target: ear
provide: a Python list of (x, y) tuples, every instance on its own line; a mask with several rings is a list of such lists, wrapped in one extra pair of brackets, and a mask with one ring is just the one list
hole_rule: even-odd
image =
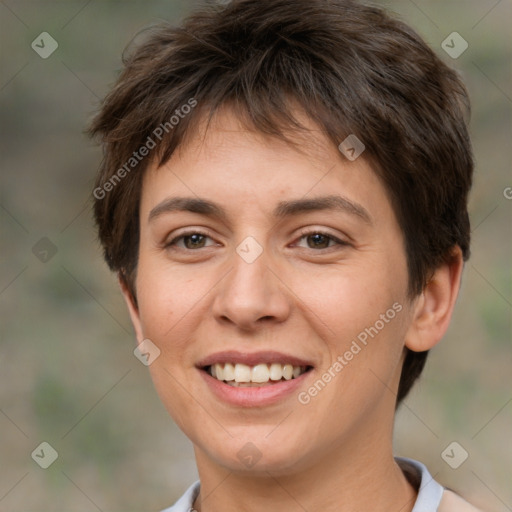
[(414, 307), (413, 318), (406, 335), (405, 346), (411, 350), (417, 352), (429, 350), (439, 342), (447, 331), (452, 315), (456, 299), (458, 295), (463, 267), (463, 259), (461, 250), (457, 245), (452, 251), (450, 260), (437, 268), (421, 294), (417, 299)]
[(141, 343), (144, 338), (142, 326), (140, 320), (139, 312), (132, 293), (129, 288), (122, 274), (118, 274), (118, 281), (130, 315), (131, 321), (135, 331), (137, 343)]

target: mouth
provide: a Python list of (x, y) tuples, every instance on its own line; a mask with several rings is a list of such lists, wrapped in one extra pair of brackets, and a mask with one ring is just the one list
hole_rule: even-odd
[(260, 351), (256, 353), (241, 352), (236, 350), (227, 350), (209, 355), (199, 361), (196, 365), (207, 387), (220, 402), (231, 406), (249, 408), (259, 408), (278, 404), (293, 397), (316, 367), (311, 361), (280, 352), (272, 351)]
[(233, 387), (260, 387), (277, 384), (277, 383), (296, 379), (313, 368), (309, 365), (295, 365), (291, 363), (259, 363), (252, 366), (247, 364), (230, 362), (218, 363), (202, 367), (202, 370), (215, 379)]

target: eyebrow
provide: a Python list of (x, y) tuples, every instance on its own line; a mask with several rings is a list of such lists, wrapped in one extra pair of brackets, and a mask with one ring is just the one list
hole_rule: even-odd
[[(358, 217), (370, 225), (372, 224), (372, 219), (369, 213), (363, 206), (344, 197), (337, 195), (324, 196), (308, 199), (301, 199), (279, 202), (273, 213), (274, 217), (280, 219), (313, 211), (340, 211)], [(225, 222), (227, 221), (228, 217), (226, 210), (216, 203), (202, 198), (184, 197), (174, 197), (166, 199), (153, 208), (149, 214), (148, 221), (151, 221), (163, 214), (180, 211), (184, 211), (201, 214), (210, 217), (216, 217)]]

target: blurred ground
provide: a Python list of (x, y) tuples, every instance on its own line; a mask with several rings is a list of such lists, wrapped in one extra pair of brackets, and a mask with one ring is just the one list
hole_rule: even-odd
[[(84, 126), (119, 71), (121, 51), (140, 29), (161, 19), (178, 20), (196, 4), (183, 1), (0, 1), (0, 83), (2, 164), (0, 202), (1, 250), (0, 293), (1, 317), (0, 366), (0, 511), (150, 511), (171, 504), (196, 477), (191, 445), (168, 417), (156, 396), (145, 368), (134, 358), (132, 329), (115, 281), (103, 263), (92, 225), (89, 199), (100, 153), (82, 134)], [(472, 258), (467, 265), (453, 323), (444, 341), (432, 352), (423, 379), (398, 413), (395, 437), (396, 453), (422, 460), (440, 482), (454, 488), (490, 512), (512, 511), (512, 446), (510, 442), (512, 421), (511, 274), (511, 222), (512, 200), (505, 197), (505, 187), (511, 187), (511, 87), (510, 0), (458, 0), (430, 1), (394, 0), (385, 3), (420, 32), (438, 53), (461, 72), (472, 96), (473, 110), (471, 125), (477, 168), (470, 209), (473, 227)], [(44, 440), (57, 450), (59, 459), (46, 470), (38, 468), (30, 454)], [(458, 59), (449, 58), (440, 43), (455, 30), (470, 44)], [(44, 60), (30, 46), (41, 32), (47, 32), (59, 43), (56, 52)], [(452, 469), (440, 455), (454, 440), (468, 453), (468, 459), (457, 469)]]

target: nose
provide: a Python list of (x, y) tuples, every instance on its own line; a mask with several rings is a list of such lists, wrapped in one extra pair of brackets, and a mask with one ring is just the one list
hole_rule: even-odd
[(213, 305), (212, 311), (214, 316), (219, 322), (232, 324), (245, 331), (256, 330), (267, 327), (273, 323), (280, 323), (286, 320), (290, 313), (291, 305), (288, 289), (264, 249), (261, 254), (256, 260), (249, 262), (243, 259), (237, 252), (233, 250), (232, 269), (220, 283)]

